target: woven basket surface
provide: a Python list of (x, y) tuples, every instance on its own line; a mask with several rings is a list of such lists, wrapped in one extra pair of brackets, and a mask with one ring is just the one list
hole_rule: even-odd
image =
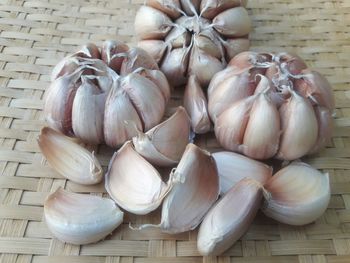
[[(247, 233), (221, 257), (200, 257), (196, 248), (197, 230), (175, 235), (162, 234), (158, 229), (131, 230), (127, 224), (158, 223), (160, 218), (159, 210), (146, 216), (137, 216), (126, 214), (123, 224), (107, 239), (96, 244), (79, 246), (62, 243), (50, 235), (43, 218), (43, 203), (47, 195), (60, 186), (75, 192), (105, 195), (103, 184), (95, 186), (83, 186), (70, 182), (52, 170), (46, 163), (38, 147), (36, 139), (45, 122), (42, 111), (44, 94), (49, 84), (49, 74), (55, 64), (68, 53), (76, 50), (78, 46), (89, 41), (99, 44), (106, 39), (119, 39), (135, 46), (133, 26), (134, 15), (144, 0), (68, 0), (36, 0), (30, 1), (18, 0), (2, 0), (0, 7), (0, 198), (0, 261), (5, 263), (86, 262), (100, 263), (105, 262), (139, 263), (154, 262), (205, 262), (226, 263), (230, 262), (343, 263), (350, 262), (350, 61), (350, 0), (250, 0), (248, 8), (253, 20), (254, 31), (251, 35), (253, 50), (285, 50), (295, 52), (305, 59), (310, 67), (326, 75), (333, 86), (336, 102), (335, 132), (330, 145), (319, 154), (305, 160), (318, 168), (330, 174), (332, 197), (326, 213), (314, 223), (301, 227), (293, 227), (278, 223), (259, 214)], [(219, 146), (211, 134), (197, 138), (197, 144), (210, 150), (217, 150)], [(104, 146), (94, 149), (105, 168), (114, 150)], [(168, 112), (181, 103), (181, 91), (175, 91)]]

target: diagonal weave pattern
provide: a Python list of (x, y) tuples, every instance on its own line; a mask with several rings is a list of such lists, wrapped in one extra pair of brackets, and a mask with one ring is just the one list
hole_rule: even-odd
[[(52, 170), (45, 162), (36, 143), (36, 138), (44, 122), (42, 110), (44, 90), (49, 86), (49, 74), (53, 66), (68, 53), (76, 50), (77, 46), (92, 41), (98, 44), (103, 40), (117, 38), (133, 45), (133, 20), (136, 10), (144, 0), (78, 0), (74, 1), (62, 0), (2, 0), (0, 7), (0, 190), (0, 262), (13, 263), (69, 262), (124, 263), (168, 262), (174, 263), (201, 262), (226, 263), (230, 262), (343, 263), (350, 262), (350, 87), (350, 2), (346, 0), (251, 0), (248, 6), (253, 21), (254, 31), (251, 35), (253, 50), (286, 50), (298, 53), (314, 68), (327, 76), (334, 88), (337, 106), (334, 138), (328, 148), (306, 161), (330, 174), (332, 193), (332, 198), (327, 212), (314, 223), (303, 227), (292, 227), (280, 224), (259, 214), (246, 235), (221, 257), (199, 257), (196, 247), (196, 231), (175, 235), (162, 234), (157, 228), (133, 232), (127, 224), (159, 223), (159, 210), (143, 217), (126, 214), (125, 223), (104, 241), (93, 245), (77, 246), (65, 244), (51, 237), (43, 219), (43, 202), (48, 194), (61, 186), (71, 191), (104, 195), (103, 185), (91, 186), (81, 186), (66, 180)], [(218, 150), (218, 145), (211, 134), (198, 139), (198, 145), (211, 150)], [(98, 149), (98, 157), (106, 167), (113, 151), (103, 146)], [(177, 91), (173, 96), (169, 110), (181, 103), (181, 92)]]

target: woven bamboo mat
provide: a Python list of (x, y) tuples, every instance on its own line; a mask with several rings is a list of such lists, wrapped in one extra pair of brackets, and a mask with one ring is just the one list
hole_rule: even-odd
[[(317, 156), (309, 158), (308, 162), (330, 174), (332, 190), (332, 198), (327, 212), (314, 223), (303, 227), (292, 227), (277, 223), (259, 214), (246, 235), (221, 257), (199, 257), (196, 248), (196, 231), (175, 235), (166, 235), (155, 229), (131, 231), (126, 224), (155, 223), (159, 222), (159, 211), (143, 217), (127, 214), (123, 225), (104, 241), (93, 245), (77, 246), (65, 244), (51, 237), (43, 220), (43, 202), (48, 193), (61, 186), (71, 191), (103, 195), (103, 185), (91, 186), (80, 186), (64, 179), (46, 165), (36, 143), (36, 138), (44, 122), (42, 111), (44, 93), (49, 84), (49, 74), (54, 64), (68, 53), (76, 50), (77, 46), (89, 41), (99, 43), (106, 39), (118, 38), (131, 44), (135, 42), (133, 35), (133, 20), (136, 10), (143, 0), (117, 0), (113, 1), (91, 0), (58, 0), (10, 1), (2, 0), (0, 7), (0, 203), (0, 262), (42, 263), (47, 262), (135, 262), (139, 263), (148, 262), (218, 262), (260, 262), (340, 263), (350, 262), (350, 50), (350, 0), (344, 0), (250, 0), (249, 7), (255, 29), (251, 36), (254, 50), (287, 50), (296, 52), (306, 59), (309, 65), (326, 75), (333, 85), (336, 98), (336, 126), (331, 145)], [(212, 149), (219, 147), (212, 136), (198, 138), (198, 143), (205, 148)], [(98, 158), (106, 166), (113, 150), (100, 146)], [(181, 104), (181, 96), (178, 91), (171, 102), (170, 108)]]

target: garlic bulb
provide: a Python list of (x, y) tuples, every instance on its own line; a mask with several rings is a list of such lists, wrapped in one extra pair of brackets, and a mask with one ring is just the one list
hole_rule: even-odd
[(145, 51), (139, 48), (130, 48), (121, 42), (109, 40), (103, 43), (101, 51), (93, 44), (86, 45), (80, 51), (68, 56), (58, 63), (52, 73), (52, 83), (45, 96), (44, 113), (49, 126), (67, 135), (77, 137), (87, 143), (94, 144), (105, 143), (112, 147), (118, 147), (138, 133), (134, 127), (141, 131), (147, 131), (157, 125), (161, 120), (164, 113), (166, 104), (170, 98), (170, 86), (165, 76), (160, 70), (155, 60)]
[(105, 187), (107, 191), (112, 198), (119, 206), (132, 213), (142, 215), (146, 214), (156, 209), (161, 203), (163, 199), (171, 189), (173, 184), (172, 178), (169, 179), (169, 183), (165, 184), (162, 180), (157, 170), (140, 155), (135, 151), (130, 141), (127, 141), (113, 156), (109, 165), (105, 180)]
[(213, 255), (219, 255), (232, 246), (248, 229), (261, 205), (262, 193), (262, 187), (258, 182), (247, 178), (240, 181), (226, 193), (206, 215), (199, 229), (197, 243), (197, 247), (200, 254), (204, 256)]
[(227, 68), (217, 73), (212, 79), (208, 89), (208, 108), (209, 114), (214, 124), (215, 133), (219, 143), (226, 149), (240, 153), (255, 159), (268, 159), (273, 157), (288, 161), (295, 160), (309, 154), (315, 153), (323, 147), (330, 140), (332, 132), (332, 114), (334, 110), (334, 97), (330, 85), (326, 79), (317, 72), (310, 71), (304, 61), (297, 56), (285, 53), (276, 54), (249, 52), (242, 52), (231, 60)]
[(39, 135), (38, 142), (40, 149), (43, 154), (52, 168), (60, 174), (70, 180), (77, 183), (85, 185), (97, 184), (102, 180), (103, 172), (101, 165), (95, 156), (87, 150), (75, 142), (70, 138), (48, 127), (44, 127)]
[(46, 224), (53, 235), (61, 241), (78, 245), (94, 243), (104, 238), (122, 223), (123, 219), (123, 214), (112, 200), (90, 195), (71, 193), (60, 188), (46, 198), (44, 205), (44, 212)]
[(280, 222), (292, 225), (304, 225), (312, 222), (322, 215), (327, 208), (330, 200), (330, 186), (328, 174), (323, 174), (307, 164), (299, 162), (295, 162), (284, 168), (274, 175), (264, 186), (266, 190), (264, 194), (266, 199), (262, 210), (268, 216)]
[(214, 74), (223, 69), (227, 63), (226, 59), (230, 59), (240, 52), (249, 49), (249, 41), (247, 37), (251, 30), (251, 23), (247, 11), (242, 5), (245, 6), (245, 1), (201, 0), (147, 0), (144, 6), (141, 6), (136, 15), (135, 20), (135, 31), (139, 41), (139, 47), (143, 48), (156, 59), (162, 70), (166, 75), (171, 85), (175, 87), (186, 84), (187, 77), (195, 74), (201, 86), (205, 87), (210, 81)]
[(189, 78), (184, 94), (184, 106), (189, 114), (191, 121), (191, 127), (194, 132), (199, 134), (203, 134), (209, 131), (211, 125), (208, 113), (207, 106), (207, 101), (203, 91), (196, 78), (193, 74)]
[(169, 166), (177, 164), (185, 150), (186, 147), (189, 142), (190, 134), (190, 121), (185, 109), (183, 107), (179, 107), (171, 117), (153, 128), (146, 133), (139, 132), (137, 136), (133, 137), (133, 142), (136, 151), (152, 164), (160, 166)]
[(231, 152), (217, 152), (212, 155), (216, 163), (219, 175), (220, 187), (221, 194), (225, 193), (242, 179), (247, 178), (253, 179), (262, 184), (263, 185), (271, 178), (273, 169), (269, 166), (265, 164), (248, 158), (242, 155)]

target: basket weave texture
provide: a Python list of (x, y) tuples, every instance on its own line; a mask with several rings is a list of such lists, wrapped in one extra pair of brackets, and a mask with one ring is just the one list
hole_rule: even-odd
[[(159, 210), (147, 216), (137, 216), (126, 214), (123, 225), (104, 241), (91, 245), (77, 246), (63, 243), (52, 237), (43, 220), (43, 203), (47, 195), (61, 186), (75, 192), (105, 195), (103, 184), (95, 186), (81, 186), (64, 179), (47, 165), (38, 147), (36, 139), (40, 130), (45, 124), (42, 111), (44, 93), (49, 84), (49, 75), (53, 66), (68, 53), (75, 51), (78, 46), (89, 41), (99, 44), (106, 39), (118, 39), (134, 45), (133, 18), (143, 0), (116, 0), (112, 1), (92, 0), (58, 0), (10, 1), (2, 0), (0, 6), (0, 198), (0, 262), (43, 263), (49, 262), (100, 263), (105, 262), (136, 263), (166, 262), (170, 263), (205, 262), (226, 263), (230, 262), (269, 263), (279, 262), (320, 263), (350, 263), (350, 87), (350, 0), (250, 0), (248, 8), (253, 20), (254, 31), (251, 35), (253, 50), (266, 51), (280, 51), (285, 50), (297, 53), (307, 61), (308, 65), (326, 75), (333, 86), (336, 99), (336, 115), (334, 136), (330, 145), (316, 156), (306, 159), (308, 163), (330, 174), (332, 197), (326, 213), (314, 223), (303, 227), (293, 227), (277, 223), (259, 213), (247, 234), (221, 257), (200, 257), (196, 249), (197, 230), (176, 235), (163, 234), (157, 229), (148, 229), (137, 231), (130, 230), (127, 224), (158, 223), (160, 215)], [(213, 134), (198, 137), (197, 143), (208, 150), (219, 150)], [(106, 167), (113, 151), (104, 146), (95, 149), (102, 164)], [(168, 109), (168, 114), (181, 103), (181, 90), (174, 93)]]

